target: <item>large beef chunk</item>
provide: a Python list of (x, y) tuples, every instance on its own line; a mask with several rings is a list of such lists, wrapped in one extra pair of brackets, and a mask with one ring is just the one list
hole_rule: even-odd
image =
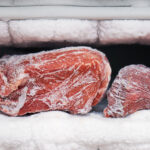
[(111, 71), (110, 66), (107, 59), (103, 53), (93, 49), (86, 47), (74, 47), (70, 48), (65, 48), (63, 49), (44, 52), (34, 54), (10, 56), (6, 56), (0, 59), (0, 109), (2, 112), (12, 116), (23, 115), (27, 113), (33, 113), (42, 111), (53, 110), (62, 110), (67, 111), (74, 114), (84, 114), (90, 111), (92, 107), (98, 103), (104, 94), (108, 85), (110, 78)]
[(127, 66), (120, 70), (109, 91), (108, 92), (108, 105), (106, 109), (104, 111), (104, 115), (107, 117), (123, 117), (133, 113), (137, 111), (137, 110), (146, 109), (150, 109), (150, 68), (147, 67), (143, 65), (129, 65), (131, 66)]

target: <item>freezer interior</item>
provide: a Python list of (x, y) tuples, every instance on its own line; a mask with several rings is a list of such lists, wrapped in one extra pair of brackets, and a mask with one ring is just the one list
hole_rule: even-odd
[[(119, 70), (124, 67), (131, 64), (142, 64), (150, 68), (149, 60), (150, 38), (150, 4), (149, 0), (92, 0), (34, 0), (0, 0), (0, 58), (15, 55), (19, 55), (35, 53), (68, 47), (79, 46), (86, 46), (94, 48), (105, 53), (110, 63), (112, 69), (111, 80), (109, 84), (108, 89), (110, 88)], [(150, 150), (150, 132), (149, 128), (150, 124), (150, 110), (141, 110), (123, 118), (108, 118), (104, 117), (103, 112), (108, 103), (106, 93), (103, 100), (95, 106), (93, 108), (90, 112), (85, 115), (73, 115), (63, 111), (49, 111), (32, 114), (28, 114), (23, 116), (13, 117), (0, 112), (0, 150), (52, 150), (127, 150)]]

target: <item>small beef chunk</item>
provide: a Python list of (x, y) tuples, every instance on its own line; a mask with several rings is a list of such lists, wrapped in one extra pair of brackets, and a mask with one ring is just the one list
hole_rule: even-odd
[(150, 109), (150, 68), (147, 67), (143, 65), (130, 65), (125, 67), (120, 70), (110, 89), (107, 94), (108, 101), (108, 105), (106, 109), (104, 111), (104, 116), (109, 117), (124, 117), (135, 112), (139, 110), (146, 109)]

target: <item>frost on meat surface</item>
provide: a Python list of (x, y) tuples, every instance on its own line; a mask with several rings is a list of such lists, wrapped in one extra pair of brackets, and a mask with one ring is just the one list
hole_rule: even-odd
[(42, 111), (53, 110), (60, 110), (67, 111), (74, 114), (84, 114), (90, 111), (92, 107), (98, 103), (102, 97), (108, 85), (110, 78), (111, 71), (109, 63), (106, 57), (103, 53), (88, 47), (71, 47), (63, 49), (37, 53), (19, 56), (20, 55), (11, 56), (7, 56), (0, 59), (0, 109), (2, 112), (12, 116), (23, 115), (27, 113), (33, 113)]
[(107, 117), (122, 117), (126, 116), (135, 112), (142, 109), (150, 109), (150, 68), (147, 67), (143, 65), (129, 65), (131, 66), (127, 66), (120, 70), (120, 71), (113, 83), (107, 95), (108, 101), (108, 106), (104, 111), (104, 115)]

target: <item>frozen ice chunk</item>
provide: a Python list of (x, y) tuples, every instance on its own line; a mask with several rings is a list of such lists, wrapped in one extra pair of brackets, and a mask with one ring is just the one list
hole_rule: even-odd
[(132, 20), (110, 20), (108, 21), (101, 21), (99, 25), (99, 39), (101, 44), (132, 44), (136, 43), (145, 44), (150, 44), (150, 21)]
[(10, 23), (10, 27), (11, 33), (13, 37), (13, 40), (15, 44), (23, 44), (35, 42), (61, 42), (68, 41), (66, 42), (89, 43), (94, 43), (96, 42), (98, 38), (97, 31), (97, 21), (77, 20), (67, 19), (65, 20), (62, 19), (58, 20), (31, 20), (15, 21), (11, 21)]

